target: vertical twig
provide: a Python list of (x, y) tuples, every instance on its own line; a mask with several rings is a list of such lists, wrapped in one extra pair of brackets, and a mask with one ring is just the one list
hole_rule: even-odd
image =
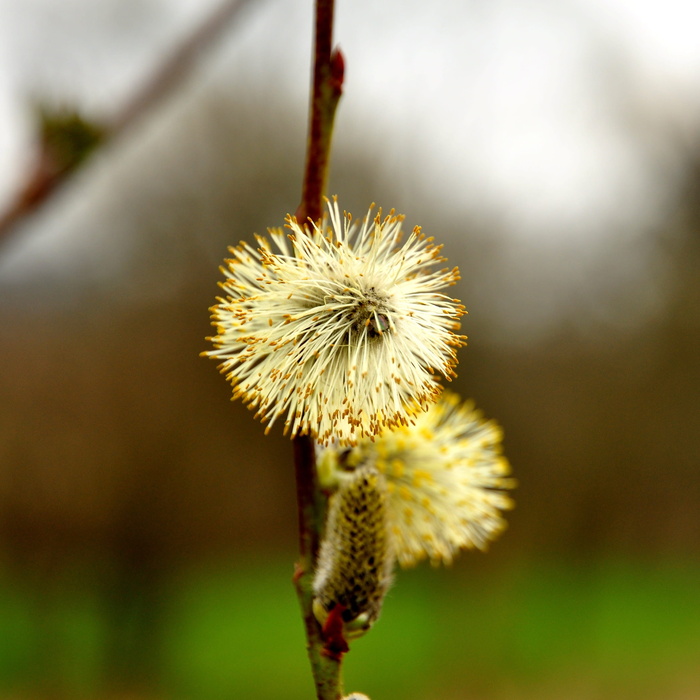
[(309, 218), (315, 221), (321, 218), (322, 200), (327, 179), (332, 132), (335, 113), (342, 91), (344, 72), (344, 58), (339, 50), (332, 51), (332, 36), (334, 5), (334, 0), (316, 0), (315, 13), (314, 61), (306, 155), (302, 195), (302, 201), (296, 213), (299, 220), (303, 221)]
[[(341, 663), (339, 659), (324, 655), (320, 628), (312, 612), (312, 597), (313, 569), (316, 558), (323, 521), (323, 499), (319, 491), (315, 467), (315, 454), (313, 441), (307, 436), (300, 436), (294, 439), (294, 454), (299, 520), (300, 558), (296, 566), (294, 580), (304, 620), (308, 652), (318, 700), (340, 700), (342, 694)], [(321, 218), (322, 200), (327, 180), (331, 140), (335, 111), (342, 92), (344, 65), (342, 53), (332, 50), (332, 39), (334, 0), (316, 0), (313, 73), (305, 167), (301, 202), (295, 215), (302, 222), (308, 219), (316, 221)]]

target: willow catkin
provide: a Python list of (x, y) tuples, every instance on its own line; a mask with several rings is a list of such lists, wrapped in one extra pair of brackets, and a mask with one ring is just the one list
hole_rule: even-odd
[(386, 503), (387, 499), (385, 479), (371, 466), (362, 466), (345, 477), (330, 501), (325, 533), (320, 549), (314, 585), (314, 614), (321, 624), (325, 623), (329, 613), (337, 606), (342, 606), (340, 614), (344, 624), (344, 633), (348, 639), (366, 632), (379, 616), (383, 599), (391, 584), (394, 559), (389, 543), (387, 528)]

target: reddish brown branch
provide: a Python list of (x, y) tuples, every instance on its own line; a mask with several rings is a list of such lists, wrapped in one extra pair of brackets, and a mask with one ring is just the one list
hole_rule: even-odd
[(297, 211), (297, 218), (301, 221), (311, 218), (315, 222), (321, 218), (322, 201), (328, 176), (331, 141), (335, 112), (341, 95), (344, 76), (344, 57), (338, 49), (332, 51), (333, 2), (318, 0), (316, 6), (315, 38), (314, 45), (314, 66), (306, 156), (301, 203)]
[[(340, 700), (342, 692), (340, 655), (325, 655), (321, 629), (312, 612), (313, 591), (313, 569), (317, 554), (323, 521), (323, 502), (316, 476), (314, 443), (309, 436), (301, 436), (294, 439), (294, 453), (299, 515), (299, 535), (300, 559), (296, 566), (294, 580), (302, 610), (308, 649), (318, 700)], [(321, 217), (323, 197), (327, 181), (334, 116), (342, 92), (344, 61), (341, 52), (332, 50), (332, 37), (334, 6), (333, 0), (315, 0), (314, 63), (305, 166), (301, 202), (296, 213), (297, 219), (318, 221)]]

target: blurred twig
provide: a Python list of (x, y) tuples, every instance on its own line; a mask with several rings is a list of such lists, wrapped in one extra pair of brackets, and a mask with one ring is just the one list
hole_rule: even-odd
[(226, 0), (172, 51), (130, 101), (119, 110), (108, 125), (90, 123), (76, 111), (57, 112), (41, 111), (34, 164), (15, 198), (0, 216), (0, 242), (8, 237), (18, 223), (43, 206), (89, 157), (96, 148), (126, 131), (169, 94), (189, 76), (201, 54), (212, 47), (222, 36), (227, 26), (252, 0)]

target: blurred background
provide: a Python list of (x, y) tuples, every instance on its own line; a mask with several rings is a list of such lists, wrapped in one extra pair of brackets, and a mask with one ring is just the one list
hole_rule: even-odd
[[(347, 61), (345, 94), (337, 118), (330, 191), (358, 217), (375, 201), (445, 243), (445, 253), (463, 272), (457, 295), (468, 308), (456, 388), (504, 426), (506, 452), (520, 483), (508, 530), (487, 554), (465, 553), (449, 571), (424, 567), (400, 573), (375, 630), (355, 643), (345, 663), (346, 688), (368, 693), (373, 700), (700, 699), (700, 77), (699, 6), (689, 0), (514, 0), (338, 1), (336, 35)], [(212, 362), (200, 358), (226, 247), (280, 223), (299, 201), (308, 99), (312, 11), (310, 0), (257, 0), (245, 4), (169, 93), (94, 152), (47, 202), (4, 228), (0, 244), (0, 698), (305, 700), (313, 693), (291, 576), (297, 543), (291, 445), (275, 431), (268, 437), (244, 407), (229, 400), (230, 389)], [(38, 142), (60, 115), (80, 114), (70, 157), (120, 118), (156, 69), (219, 5), (212, 0), (0, 0), (0, 212), (13, 208), (38, 162)]]

